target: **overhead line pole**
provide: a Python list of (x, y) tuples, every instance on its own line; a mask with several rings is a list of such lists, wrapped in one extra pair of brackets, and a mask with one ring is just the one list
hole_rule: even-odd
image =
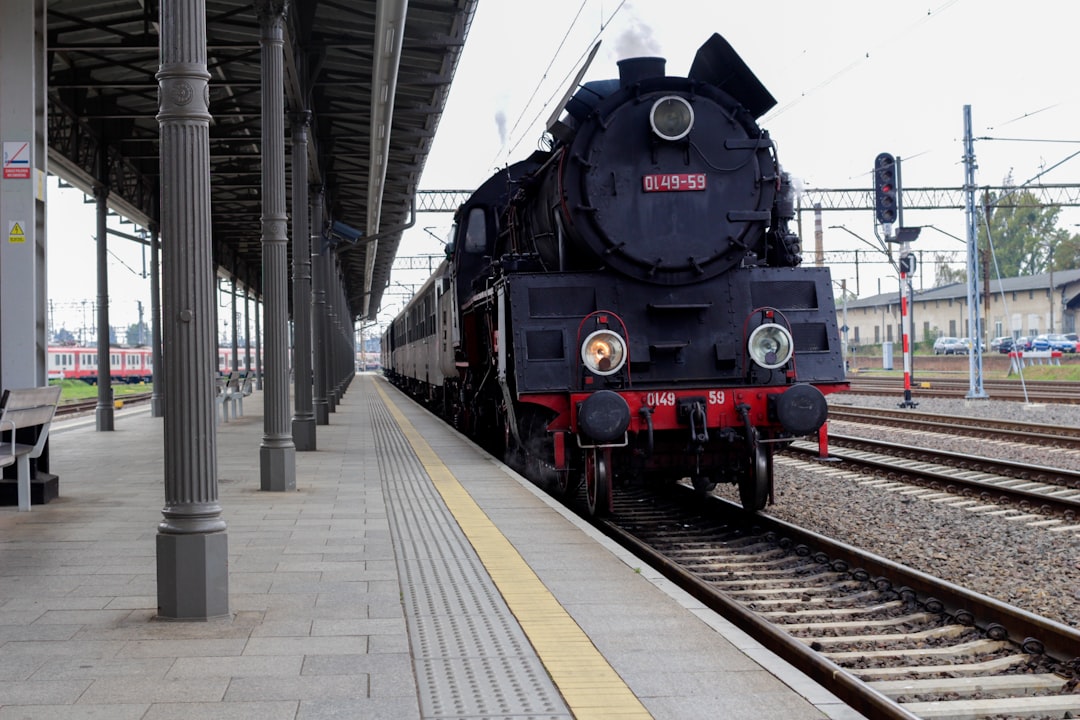
[(968, 336), (973, 341), (969, 354), (969, 390), (966, 396), (969, 399), (984, 399), (988, 398), (983, 386), (980, 319), (979, 314), (979, 284), (977, 238), (977, 217), (975, 211), (975, 158), (974, 154), (971, 121), (971, 105), (964, 105), (963, 111), (964, 121), (965, 213), (967, 236), (968, 309), (969, 323)]

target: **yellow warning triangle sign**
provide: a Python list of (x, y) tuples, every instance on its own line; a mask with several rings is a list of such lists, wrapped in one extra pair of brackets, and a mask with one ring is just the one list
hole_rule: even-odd
[(14, 222), (9, 234), (13, 236), (24, 236), (25, 234), (21, 227), (20, 222)]

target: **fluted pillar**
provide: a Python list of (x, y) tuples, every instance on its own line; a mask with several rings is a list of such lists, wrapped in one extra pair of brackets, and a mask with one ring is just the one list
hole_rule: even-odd
[(317, 425), (329, 425), (329, 409), (327, 401), (327, 375), (325, 358), (328, 351), (328, 345), (326, 341), (326, 282), (325, 277), (326, 255), (324, 251), (322, 239), (323, 215), (325, 197), (322, 185), (316, 185), (311, 187), (312, 228), (313, 226), (311, 254), (312, 293), (314, 397), (313, 407)]
[[(95, 412), (97, 431), (112, 431), (114, 427), (113, 393), (111, 383), (111, 362), (108, 302), (107, 207), (108, 187), (98, 184), (94, 189), (96, 204), (96, 221), (97, 243), (96, 247), (97, 281), (97, 401)], [(99, 173), (104, 175), (104, 158), (99, 158)]]
[(262, 350), (261, 315), (258, 296), (254, 297), (255, 309), (255, 361), (256, 383), (255, 388), (261, 391), (263, 387)]
[(312, 391), (312, 332), (310, 231), (308, 209), (308, 128), (311, 116), (309, 111), (296, 113), (293, 119), (292, 148), (293, 296), (294, 352), (294, 395), (295, 411), (292, 421), (292, 435), (297, 451), (316, 451), (316, 422), (314, 413)]
[(163, 271), (162, 327), (166, 362), (161, 369), (165, 393), (164, 440), (165, 504), (157, 538), (158, 615), (172, 619), (204, 619), (228, 614), (228, 565), (226, 528), (218, 498), (215, 415), (216, 328), (215, 323), (215, 276), (212, 259), (210, 195), (208, 81), (204, 0), (173, 0), (160, 4), (161, 27), (159, 85), (159, 109), (161, 180), (161, 228), (168, 245)]
[(250, 306), (250, 294), (249, 289), (245, 285), (244, 292), (244, 352), (245, 358), (244, 369), (245, 373), (251, 373), (253, 368), (251, 353)]
[(233, 373), (238, 372), (239, 368), (238, 318), (237, 305), (237, 292), (238, 284), (236, 276), (234, 274), (231, 279), (231, 314), (229, 325), (231, 329), (231, 363), (230, 368)]
[(264, 434), (260, 450), (261, 490), (280, 491), (295, 489), (295, 449), (290, 426), (288, 371), (288, 317), (287, 224), (285, 194), (284, 150), (283, 29), (288, 0), (256, 0), (256, 8), (260, 21), (262, 108), (262, 260), (263, 264), (265, 337)]
[(151, 259), (150, 291), (151, 295), (151, 351), (153, 379), (152, 383), (151, 412), (151, 417), (163, 417), (165, 399), (161, 371), (162, 367), (161, 334), (160, 249), (160, 237), (157, 225), (150, 225)]
[(326, 316), (327, 340), (326, 366), (327, 370), (327, 395), (328, 409), (329, 413), (335, 413), (338, 398), (336, 392), (337, 374), (336, 370), (339, 345), (337, 334), (337, 308), (339, 293), (339, 282), (337, 268), (337, 256), (332, 252), (327, 255), (326, 272), (327, 281), (326, 288), (327, 312)]

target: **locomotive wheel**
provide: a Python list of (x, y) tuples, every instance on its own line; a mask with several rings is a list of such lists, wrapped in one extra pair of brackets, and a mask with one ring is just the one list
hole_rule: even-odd
[(504, 463), (518, 472), (527, 475), (527, 471), (525, 466), (526, 456), (526, 452), (520, 445), (515, 438), (510, 425), (509, 418), (504, 418), (503, 449), (503, 459)]
[(740, 501), (744, 510), (748, 512), (757, 512), (765, 507), (771, 490), (772, 480), (771, 454), (767, 446), (757, 442), (756, 432), (751, 447), (749, 468), (746, 473), (739, 481), (739, 491)]
[(558, 494), (564, 497), (568, 497), (576, 492), (580, 483), (580, 478), (571, 474), (569, 470), (554, 470), (554, 485)]
[(610, 513), (612, 504), (611, 485), (611, 448), (604, 448), (599, 450), (593, 449), (587, 452), (585, 473), (587, 504), (590, 516), (602, 516)]

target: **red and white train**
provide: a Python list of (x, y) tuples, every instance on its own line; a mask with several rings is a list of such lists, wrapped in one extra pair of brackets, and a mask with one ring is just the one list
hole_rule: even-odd
[[(47, 368), (49, 380), (79, 379), (95, 385), (98, 380), (98, 349), (94, 347), (64, 346), (49, 346), (48, 351)], [(110, 375), (112, 383), (151, 383), (153, 374), (151, 349), (147, 347), (112, 347), (110, 353)], [(226, 375), (232, 371), (232, 347), (218, 347), (218, 371)], [(250, 367), (248, 367), (246, 349), (240, 347), (237, 367), (242, 373), (254, 369), (255, 351), (251, 351)]]

